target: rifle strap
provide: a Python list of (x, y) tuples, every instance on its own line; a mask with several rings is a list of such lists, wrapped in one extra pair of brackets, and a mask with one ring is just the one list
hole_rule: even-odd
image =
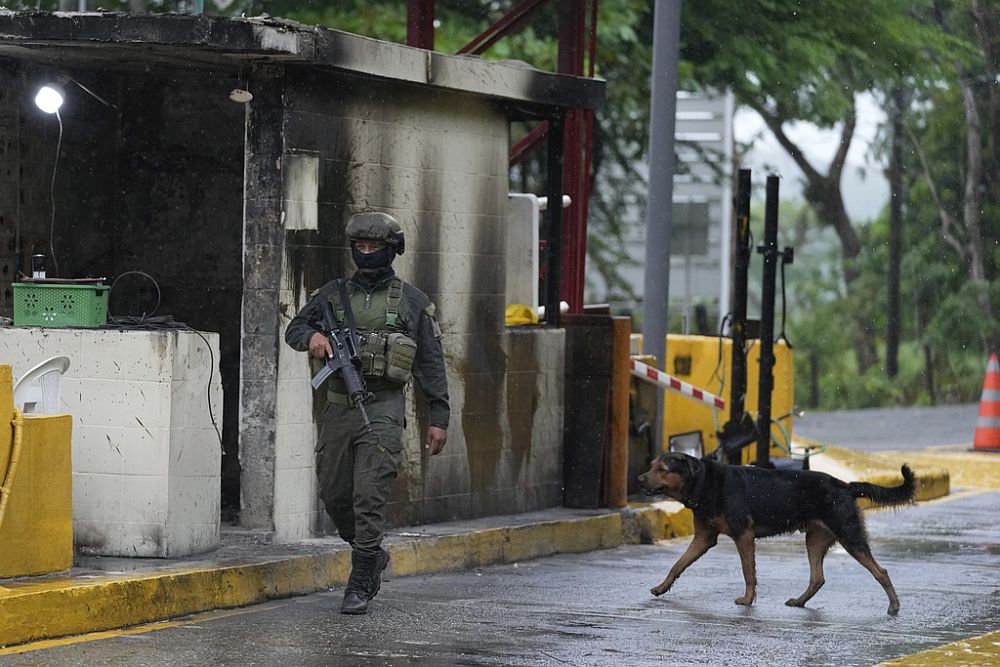
[(337, 283), (338, 287), (341, 306), (344, 310), (345, 322), (349, 330), (352, 337), (354, 337), (356, 343), (357, 328), (346, 287), (345, 283), (343, 279), (338, 279)]
[(401, 300), (403, 287), (403, 282), (399, 277), (394, 277), (390, 283), (387, 294), (386, 326), (393, 327), (397, 325), (399, 313), (399, 304)]

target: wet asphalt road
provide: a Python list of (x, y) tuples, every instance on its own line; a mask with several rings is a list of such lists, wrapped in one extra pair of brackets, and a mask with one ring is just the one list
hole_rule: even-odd
[(732, 600), (743, 591), (738, 556), (727, 538), (691, 567), (665, 597), (656, 600), (646, 591), (660, 581), (689, 539), (550, 558), (459, 573), (387, 580), (368, 617), (339, 616), (340, 590), (194, 618), (170, 628), (0, 657), (0, 665), (127, 665), (131, 666), (258, 665), (264, 666), (373, 665), (663, 666), (668, 665), (869, 665), (1000, 628), (1000, 528), (995, 518), (1000, 492), (965, 495), (868, 516), (874, 555), (890, 573), (903, 604), (898, 618), (886, 615), (887, 599), (873, 578), (839, 548), (826, 557), (826, 585), (804, 610), (784, 607), (784, 600), (803, 591), (809, 574), (801, 534), (758, 541), (758, 600), (752, 608), (737, 607)]
[(978, 403), (927, 407), (882, 408), (823, 412), (806, 412), (804, 416), (794, 420), (793, 434), (823, 442), (865, 451), (912, 449), (954, 445), (972, 446), (979, 409)]

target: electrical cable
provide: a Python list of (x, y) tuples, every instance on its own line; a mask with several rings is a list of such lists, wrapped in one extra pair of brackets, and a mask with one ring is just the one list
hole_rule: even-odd
[[(726, 385), (725, 368), (723, 361), (723, 339), (726, 322), (732, 317), (732, 313), (727, 313), (720, 322), (718, 336), (718, 349), (717, 364), (708, 381), (710, 384), (713, 378), (718, 377), (719, 381), (718, 395), (722, 396)], [(713, 426), (716, 433), (720, 431), (718, 412), (713, 409), (712, 414)]]
[(63, 124), (58, 110), (56, 110), (55, 115), (58, 121), (59, 132), (58, 134), (57, 147), (53, 169), (50, 188), (51, 206), (50, 232), (49, 239), (49, 248), (52, 259), (55, 276), (60, 276), (56, 254), (54, 248), (54, 235), (55, 213), (56, 204), (55, 201), (55, 186), (63, 133)]
[[(150, 274), (137, 270), (130, 270), (118, 275), (114, 280), (109, 288), (108, 299), (110, 305), (110, 297), (114, 290), (115, 286), (122, 277), (129, 275), (141, 275), (148, 279), (153, 285), (156, 290), (156, 303), (152, 310), (148, 313), (144, 313), (141, 317), (146, 318), (152, 317), (159, 308), (161, 301), (161, 293), (157, 282)], [(121, 319), (110, 315), (109, 319)]]
[[(731, 318), (732, 313), (727, 313), (720, 322), (719, 329), (717, 337), (718, 341), (718, 349), (717, 364), (709, 379), (709, 384), (719, 373), (719, 371), (723, 364), (723, 347), (722, 340), (724, 336), (725, 323)], [(725, 382), (723, 375), (719, 375), (720, 383), (720, 388), (718, 393), (721, 395)]]
[(785, 268), (785, 263), (783, 260), (780, 264), (781, 288), (782, 301), (781, 316), (781, 326), (779, 334), (776, 340), (780, 341), (784, 340), (790, 350), (793, 347), (785, 334), (786, 314), (786, 291)]
[(2, 525), (22, 450), (24, 421), (22, 411), (15, 405), (13, 409), (12, 430), (12, 440), (11, 451), (6, 471), (2, 478), (2, 485), (0, 485), (0, 527)]
[(210, 356), (209, 375), (206, 393), (206, 399), (210, 420), (217, 435), (221, 451), (225, 454), (223, 440), (212, 408), (211, 395), (211, 390), (215, 364), (214, 355), (211, 344), (201, 332), (182, 322), (174, 320), (170, 315), (153, 316), (160, 304), (160, 290), (156, 281), (153, 277), (143, 271), (132, 270), (123, 273), (116, 277), (109, 288), (108, 297), (109, 304), (115, 286), (123, 276), (133, 274), (141, 275), (149, 279), (153, 284), (157, 292), (156, 304), (150, 314), (138, 316), (109, 316), (107, 324), (96, 327), (102, 329), (169, 331), (178, 329), (193, 332), (204, 342)]

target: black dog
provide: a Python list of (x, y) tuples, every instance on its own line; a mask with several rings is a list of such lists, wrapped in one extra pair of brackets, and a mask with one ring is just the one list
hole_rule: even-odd
[(790, 606), (802, 607), (824, 584), (823, 559), (835, 540), (876, 578), (889, 596), (888, 614), (897, 614), (900, 604), (887, 572), (874, 559), (869, 548), (863, 515), (855, 500), (864, 497), (877, 506), (891, 506), (912, 502), (916, 489), (915, 477), (908, 466), (902, 465), (903, 484), (892, 488), (861, 482), (846, 483), (824, 473), (814, 471), (776, 470), (723, 464), (678, 453), (667, 453), (655, 458), (649, 471), (639, 476), (639, 484), (648, 494), (664, 494), (691, 509), (694, 515), (694, 538), (685, 552), (672, 567), (664, 581), (650, 591), (657, 596), (667, 592), (684, 570), (716, 544), (720, 533), (733, 538), (740, 556), (746, 587), (745, 594), (734, 601), (740, 605), (752, 605), (756, 596), (755, 539), (799, 530), (805, 532), (810, 571), (809, 585), (802, 595), (785, 602)]

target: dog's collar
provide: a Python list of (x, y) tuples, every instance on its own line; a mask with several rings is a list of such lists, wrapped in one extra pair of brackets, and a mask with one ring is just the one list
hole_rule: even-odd
[(703, 504), (697, 499), (701, 498), (705, 483), (706, 473), (704, 465), (701, 465), (698, 476), (696, 478), (693, 483), (693, 488), (685, 495), (686, 499), (683, 503), (694, 509)]

